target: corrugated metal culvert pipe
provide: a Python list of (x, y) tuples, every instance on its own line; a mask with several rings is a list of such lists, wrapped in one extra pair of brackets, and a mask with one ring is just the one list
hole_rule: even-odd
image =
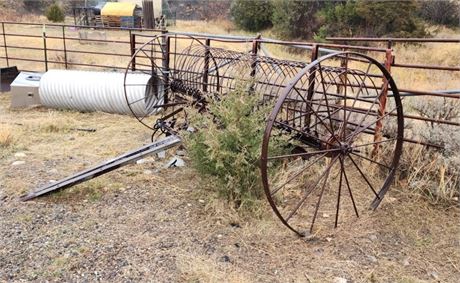
[[(65, 70), (50, 70), (43, 75), (40, 82), (39, 91), (41, 103), (45, 106), (53, 108), (78, 110), (86, 112), (91, 111), (98, 111), (121, 114), (132, 114), (125, 97), (124, 82), (124, 73)], [(128, 73), (126, 79), (126, 84), (132, 85), (127, 90), (128, 101), (136, 101), (130, 106), (136, 115), (147, 115), (152, 114), (159, 109), (152, 107), (157, 104), (162, 104), (162, 90), (160, 86), (156, 87), (150, 87), (150, 85), (157, 86), (157, 78), (146, 74), (134, 73)]]

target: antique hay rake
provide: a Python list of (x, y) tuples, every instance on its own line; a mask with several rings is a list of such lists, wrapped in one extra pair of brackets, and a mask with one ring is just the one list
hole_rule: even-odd
[[(402, 150), (404, 124), (402, 106), (397, 87), (390, 74), (382, 64), (366, 55), (354, 52), (337, 52), (318, 58), (309, 64), (272, 58), (251, 53), (233, 51), (210, 46), (194, 37), (181, 36), (188, 44), (180, 51), (173, 54), (171, 67), (164, 64), (168, 46), (167, 42), (172, 35), (156, 36), (138, 48), (126, 70), (125, 77), (133, 71), (133, 65), (140, 66), (135, 71), (153, 76), (147, 87), (149, 91), (144, 100), (133, 100), (129, 95), (131, 88), (147, 86), (129, 83), (125, 78), (126, 100), (136, 118), (143, 124), (154, 131), (152, 139), (159, 133), (174, 135), (190, 126), (187, 116), (187, 108), (196, 108), (200, 112), (205, 112), (210, 99), (224, 96), (234, 89), (238, 81), (247, 81), (249, 85), (248, 95), (258, 95), (262, 104), (273, 105), (268, 115), (260, 157), (260, 167), (264, 190), (270, 205), (283, 224), (299, 235), (305, 235), (306, 230), (312, 231), (320, 210), (324, 215), (335, 214), (334, 224), (338, 226), (340, 211), (350, 209), (357, 217), (362, 207), (370, 202), (373, 209), (377, 208), (391, 185)], [(269, 145), (279, 139), (286, 141), (282, 149), (275, 149)], [(135, 110), (137, 104), (146, 105), (142, 115)], [(383, 125), (393, 123), (393, 132), (384, 131)], [(159, 109), (163, 110), (161, 118), (150, 115)], [(385, 95), (390, 87), (393, 94), (390, 98)], [(391, 105), (391, 109), (386, 111), (386, 104)]]
[[(2, 53), (0, 57), (9, 66), (16, 63), (21, 69), (33, 71), (47, 71), (50, 64), (66, 68), (125, 70), (124, 90), (127, 104), (139, 122), (152, 130), (152, 143), (52, 184), (47, 185), (22, 197), (27, 200), (83, 182), (121, 167), (145, 156), (180, 144), (179, 131), (190, 127), (186, 111), (194, 108), (205, 114), (211, 98), (218, 99), (228, 94), (241, 82), (248, 83), (248, 95), (257, 95), (267, 111), (266, 126), (261, 147), (260, 167), (263, 186), (269, 203), (284, 225), (301, 236), (325, 222), (332, 222), (336, 226), (348, 216), (358, 215), (371, 204), (374, 209), (379, 205), (392, 183), (402, 151), (402, 141), (441, 148), (443, 144), (434, 144), (422, 139), (404, 135), (404, 120), (410, 120), (445, 126), (460, 126), (459, 122), (440, 118), (426, 117), (403, 111), (401, 102), (404, 97), (431, 97), (443, 99), (459, 99), (460, 90), (418, 90), (411, 87), (399, 90), (389, 72), (392, 68), (399, 68), (447, 72), (460, 72), (459, 66), (422, 65), (415, 63), (396, 63), (392, 43), (400, 42), (435, 43), (439, 44), (458, 43), (460, 39), (359, 39), (347, 38), (329, 39), (343, 44), (331, 44), (282, 41), (259, 37), (223, 36), (201, 34), (171, 33), (165, 30), (108, 29), (99, 27), (110, 35), (109, 39), (84, 41), (100, 44), (97, 50), (80, 49), (81, 38), (76, 37), (72, 29), (85, 29), (79, 26), (48, 24), (42, 29), (42, 24), (29, 23), (1, 22)], [(285, 46), (309, 51), (310, 59), (280, 60), (269, 54), (265, 48), (270, 45)], [(138, 85), (127, 79), (132, 72), (151, 76), (147, 84)], [(386, 48), (347, 45), (356, 41), (360, 42), (368, 40), (388, 43)], [(146, 89), (145, 97), (135, 99), (129, 95), (137, 87)], [(38, 39), (19, 46), (15, 40), (28, 37)], [(107, 58), (126, 58), (129, 63), (127, 67)], [(19, 50), (28, 50), (34, 58), (15, 54)], [(97, 63), (85, 61), (85, 55), (91, 55)], [(60, 54), (63, 60), (51, 59), (53, 54)], [(36, 28), (39, 34), (29, 34), (28, 29)], [(9, 30), (13, 27), (21, 27), (20, 31)], [(382, 64), (374, 59), (384, 57)], [(281, 141), (283, 147), (274, 148)], [(165, 138), (158, 139), (160, 135), (169, 135)]]

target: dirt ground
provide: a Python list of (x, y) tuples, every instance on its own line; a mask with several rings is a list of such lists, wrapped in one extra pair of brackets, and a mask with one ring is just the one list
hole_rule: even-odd
[[(398, 187), (394, 187), (376, 212), (365, 213), (358, 219), (350, 219), (336, 229), (331, 226), (308, 238), (299, 238), (281, 225), (267, 205), (261, 208), (263, 212), (258, 219), (238, 215), (204, 186), (190, 167), (162, 169), (168, 158), (148, 157), (144, 163), (131, 165), (70, 189), (29, 202), (19, 202), (19, 196), (32, 189), (137, 147), (149, 141), (149, 132), (133, 119), (129, 117), (99, 113), (80, 113), (36, 108), (13, 111), (9, 109), (10, 93), (1, 93), (0, 98), (0, 134), (4, 142), (0, 150), (0, 281), (89, 281), (122, 282), (141, 281), (170, 282), (339, 282), (339, 277), (351, 282), (460, 282), (460, 263), (459, 212), (457, 208), (444, 209), (435, 207)], [(73, 128), (96, 128), (95, 133), (78, 131)]]

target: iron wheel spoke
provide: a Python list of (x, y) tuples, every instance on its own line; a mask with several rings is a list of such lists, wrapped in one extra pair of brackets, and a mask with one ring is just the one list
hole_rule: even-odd
[(306, 100), (305, 99), (295, 87), (293, 89), (295, 90), (306, 104), (306, 105), (313, 113), (321, 123), (328, 132), (333, 136), (335, 136), (331, 129), (329, 129), (323, 120), (309, 104), (310, 103)]
[(338, 157), (340, 158), (340, 166), (341, 164), (340, 173), (339, 184), (337, 200), (336, 210), (335, 225), (334, 227), (337, 228), (338, 225), (339, 213), (340, 206), (341, 192), (343, 177), (343, 162), (342, 157)]
[(349, 154), (348, 156), (349, 158), (352, 162), (360, 174), (368, 185), (369, 187), (377, 198), (380, 199), (380, 198), (376, 191), (373, 187), (372, 185), (360, 168), (355, 161)]
[(397, 140), (397, 138), (390, 138), (392, 139), (388, 139), (381, 141), (373, 142), (365, 144), (353, 145), (350, 147), (354, 149), (355, 148), (363, 147), (371, 145), (379, 144), (392, 141)]
[[(316, 205), (314, 215), (311, 223), (310, 230), (310, 234), (313, 230), (314, 225), (317, 215), (320, 205), (324, 192), (327, 186), (327, 181), (329, 177), (331, 166), (327, 171), (323, 184), (320, 195), (318, 199), (318, 201)], [(334, 164), (337, 159), (337, 156), (334, 162)], [(332, 164), (332, 161), (331, 162)]]
[[(395, 107), (395, 108), (388, 112), (383, 115), (384, 116), (379, 117), (374, 121), (370, 123), (365, 126), (361, 127), (357, 127), (354, 132), (347, 136), (347, 140), (349, 141), (359, 134), (364, 131), (371, 126), (376, 123), (388, 116), (393, 112), (399, 108), (397, 107)], [(361, 122), (360, 124), (362, 124)]]
[[(318, 71), (319, 70), (320, 75), (321, 79), (321, 83), (323, 91), (324, 98), (326, 105), (328, 115), (329, 119), (330, 128), (333, 132), (334, 127), (333, 126), (332, 119), (332, 115), (330, 112), (329, 103), (328, 101), (326, 89), (324, 85), (324, 79), (321, 64), (317, 64), (319, 65)], [(337, 139), (334, 134), (333, 136), (335, 140), (336, 139), (337, 141)]]
[(285, 218), (285, 221), (288, 222), (292, 217), (304, 203), (308, 197), (314, 190), (317, 186), (323, 177), (329, 172), (331, 168), (335, 163), (338, 158), (339, 157), (334, 158), (327, 167), (322, 173), (319, 178), (315, 181), (315, 183), (307, 188), (306, 192), (302, 198), (295, 207), (293, 211)]
[(356, 156), (366, 160), (370, 162), (381, 166), (389, 170), (393, 169), (392, 168), (386, 165), (371, 159), (365, 156), (358, 154), (355, 152), (349, 152), (352, 154)]
[(275, 189), (271, 191), (271, 195), (273, 196), (274, 195), (281, 189), (286, 185), (302, 174), (303, 172), (309, 168), (318, 161), (322, 158), (326, 156), (327, 153), (324, 153), (324, 154), (317, 158), (306, 166), (304, 167), (292, 176), (286, 181)]
[(358, 209), (357, 208), (349, 182), (346, 172), (345, 167), (342, 160), (341, 161), (341, 169), (342, 169), (345, 181), (352, 203), (356, 216), (359, 217)]

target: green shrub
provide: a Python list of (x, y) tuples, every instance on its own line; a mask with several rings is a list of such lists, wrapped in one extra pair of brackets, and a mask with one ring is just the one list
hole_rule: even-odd
[(318, 18), (323, 27), (323, 36), (366, 36), (379, 37), (384, 36), (407, 37), (421, 37), (426, 35), (424, 23), (419, 16), (419, 8), (418, 4), (415, 0), (405, 1), (378, 1), (350, 0), (345, 2), (330, 3), (318, 13)]
[(322, 2), (318, 1), (285, 0), (273, 0), (273, 10), (272, 21), (274, 30), (278, 37), (283, 39), (306, 38), (312, 38), (315, 30), (319, 27), (316, 19), (315, 14), (322, 5)]
[(56, 22), (64, 22), (65, 16), (63, 10), (57, 3), (53, 4), (48, 8), (46, 12), (46, 16), (49, 21)]
[(232, 2), (231, 11), (231, 15), (235, 24), (240, 28), (249, 31), (259, 31), (263, 29), (267, 28), (271, 26), (271, 18), (273, 7), (270, 0), (260, 0), (256, 1), (250, 0), (236, 0)]
[[(193, 166), (206, 180), (217, 185), (215, 189), (219, 195), (229, 201), (238, 209), (250, 210), (256, 208), (255, 204), (264, 196), (258, 164), (265, 125), (265, 117), (272, 107), (258, 106), (260, 98), (249, 90), (248, 85), (244, 84), (237, 87), (237, 89), (218, 100), (211, 101), (209, 107), (210, 114), (191, 113), (193, 126), (197, 128), (198, 132), (186, 135), (185, 142)], [(271, 141), (272, 150), (280, 146), (280, 141)]]

